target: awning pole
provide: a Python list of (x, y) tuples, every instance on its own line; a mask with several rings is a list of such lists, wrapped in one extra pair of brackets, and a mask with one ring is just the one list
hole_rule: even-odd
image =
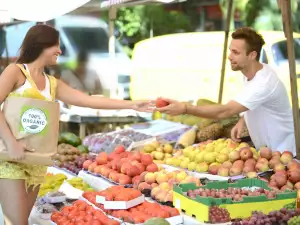
[(291, 9), (291, 5), (290, 0), (280, 0), (282, 1), (278, 1), (278, 4), (281, 9), (284, 31), (287, 41), (287, 48), (289, 65), (290, 77), (290, 82), (292, 98), (293, 117), (294, 119), (295, 140), (296, 142), (296, 155), (299, 160), (300, 158), (300, 133), (299, 118), (300, 120), (299, 113), (299, 106), (298, 99), (297, 82), (296, 73), (295, 60), (294, 43), (292, 26)]
[(219, 92), (218, 103), (222, 103), (223, 88), (224, 84), (224, 80), (226, 68), (227, 54), (228, 44), (228, 40), (230, 28), (231, 18), (232, 16), (233, 0), (229, 0), (228, 2), (226, 23), (225, 26), (225, 35), (223, 53), (222, 65), (221, 74), (219, 88)]
[(115, 36), (114, 34), (115, 22), (117, 14), (117, 8), (115, 7), (111, 7), (109, 10), (109, 55), (113, 60), (115, 57)]

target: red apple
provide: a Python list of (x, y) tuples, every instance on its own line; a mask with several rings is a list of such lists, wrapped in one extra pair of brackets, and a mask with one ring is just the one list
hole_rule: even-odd
[(240, 149), (240, 158), (245, 161), (253, 157), (253, 153), (249, 147), (244, 147)]
[(269, 160), (272, 158), (272, 150), (266, 147), (262, 147), (260, 150), (260, 155), (261, 157), (266, 159)]
[(170, 104), (170, 103), (166, 101), (161, 98), (157, 98), (156, 101), (156, 107), (159, 108), (164, 107)]

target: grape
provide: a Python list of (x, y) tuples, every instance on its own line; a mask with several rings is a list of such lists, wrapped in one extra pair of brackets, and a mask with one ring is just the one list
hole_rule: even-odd
[(229, 213), (226, 209), (218, 207), (219, 206), (213, 206), (209, 208), (209, 219), (211, 223), (223, 223), (228, 222), (230, 221), (230, 217)]

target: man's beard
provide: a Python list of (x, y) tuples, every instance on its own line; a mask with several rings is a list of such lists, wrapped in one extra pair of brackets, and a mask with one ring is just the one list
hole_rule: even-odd
[(232, 72), (233, 71), (239, 71), (243, 69), (239, 66), (237, 65), (231, 65)]

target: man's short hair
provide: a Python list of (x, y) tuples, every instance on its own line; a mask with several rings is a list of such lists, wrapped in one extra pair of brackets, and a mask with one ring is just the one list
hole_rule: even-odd
[(241, 39), (245, 41), (247, 46), (247, 56), (250, 52), (255, 51), (257, 52), (257, 55), (256, 60), (258, 61), (260, 57), (262, 47), (265, 43), (264, 39), (263, 39), (262, 35), (258, 34), (255, 30), (249, 27), (242, 27), (233, 32), (232, 35), (231, 35), (233, 39)]

